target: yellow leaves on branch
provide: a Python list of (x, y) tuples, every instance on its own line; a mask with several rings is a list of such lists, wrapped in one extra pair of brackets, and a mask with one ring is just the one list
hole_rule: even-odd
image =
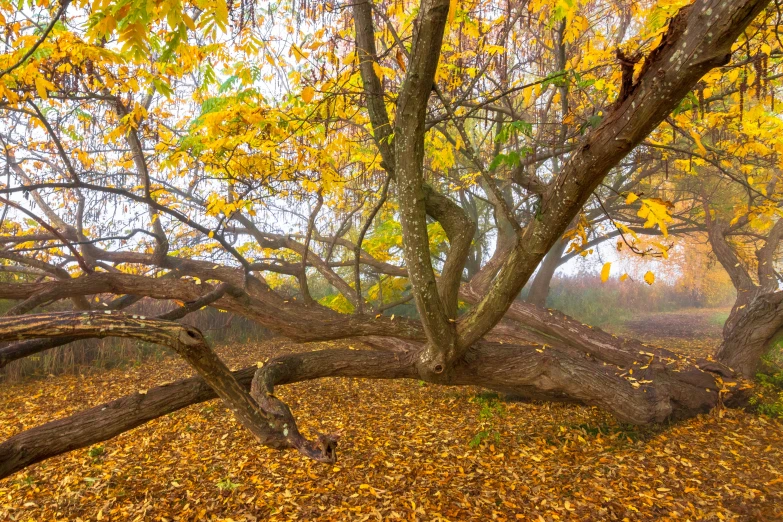
[(707, 152), (707, 150), (702, 143), (701, 139), (698, 133), (691, 129), (690, 134), (692, 138), (693, 138), (696, 145), (699, 151), (699, 152), (702, 156), (706, 156)]
[(313, 100), (315, 92), (314, 88), (310, 86), (307, 86), (303, 88), (302, 93), (302, 98), (305, 103), (309, 103)]
[(48, 100), (48, 91), (52, 91), (56, 89), (55, 85), (48, 81), (41, 75), (37, 75), (35, 78), (35, 84), (36, 90), (39, 96), (44, 100)]
[(642, 206), (637, 214), (641, 218), (645, 219), (644, 228), (653, 228), (657, 223), (665, 239), (668, 235), (667, 227), (666, 223), (673, 221), (669, 212), (673, 205), (669, 202), (656, 198), (646, 198), (642, 200)]
[(641, 198), (633, 193), (629, 193), (626, 199), (626, 204), (630, 205), (638, 200), (641, 201), (641, 207), (637, 213), (638, 217), (646, 220), (643, 226), (645, 228), (652, 228), (657, 224), (664, 238), (668, 237), (667, 223), (673, 222), (670, 212), (674, 207), (672, 203), (658, 198)]
[(567, 252), (579, 252), (583, 257), (592, 252), (592, 249), (585, 250), (585, 248), (588, 244), (587, 229), (591, 226), (585, 214), (581, 212), (578, 222), (574, 228), (567, 231), (563, 236), (564, 239), (573, 240), (569, 246)]

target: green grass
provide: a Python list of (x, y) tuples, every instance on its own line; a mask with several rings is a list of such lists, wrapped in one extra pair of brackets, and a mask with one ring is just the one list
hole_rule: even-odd
[(725, 323), (729, 316), (730, 312), (728, 311), (724, 311), (722, 312), (717, 312), (710, 316), (709, 320), (711, 324), (719, 325), (721, 326)]
[(762, 359), (762, 365), (763, 371), (757, 374), (757, 381), (758, 385), (755, 393), (750, 402), (762, 414), (775, 418), (783, 418), (783, 336), (777, 340), (775, 346)]

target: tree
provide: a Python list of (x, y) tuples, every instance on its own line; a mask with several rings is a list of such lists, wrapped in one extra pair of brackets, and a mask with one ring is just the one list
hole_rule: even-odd
[(667, 170), (671, 175), (670, 192), (680, 193), (679, 219), (696, 230), (702, 230), (717, 260), (729, 276), (737, 294), (731, 313), (724, 326), (723, 341), (716, 354), (716, 359), (752, 379), (761, 366), (762, 358), (779, 339), (783, 325), (780, 306), (779, 248), (783, 226), (779, 193), (780, 171), (777, 152), (783, 144), (780, 140), (780, 123), (774, 110), (775, 91), (768, 83), (773, 75), (767, 69), (767, 59), (775, 53), (768, 48), (744, 49), (745, 56), (724, 79), (717, 81), (714, 72), (704, 79), (710, 84), (684, 103), (668, 120), (670, 132), (659, 130), (644, 143), (658, 152), (661, 160), (673, 163)]
[[(257, 11), (245, 1), (229, 10), (219, 1), (204, 6), (113, 3), (59, 22), (68, 5), (58, 9), (42, 33), (36, 17), (17, 15), (2, 66), (5, 165), (14, 182), (1, 189), (8, 216), (1, 256), (22, 282), (0, 283), (0, 297), (20, 301), (0, 323), (0, 340), (17, 342), (0, 350), (5, 361), (84, 337), (127, 336), (167, 345), (186, 359), (201, 376), (150, 390), (20, 433), (0, 445), (0, 477), (61, 452), (102, 440), (186, 405), (219, 395), (263, 445), (296, 449), (318, 461), (334, 461), (336, 437), (325, 434), (310, 442), (299, 434), (291, 410), (274, 395), (274, 386), (321, 377), (415, 378), (438, 384), (477, 385), (540, 399), (569, 400), (600, 406), (622, 420), (640, 424), (690, 416), (719, 404), (730, 369), (709, 361), (694, 361), (587, 327), (559, 314), (514, 302), (523, 286), (612, 169), (651, 133), (709, 71), (730, 61), (735, 42), (751, 24), (759, 40), (766, 36), (765, 0), (700, 0), (679, 10), (655, 5), (643, 13), (574, 2), (458, 6), (445, 0), (424, 0), (419, 4), (358, 2), (342, 10)], [(171, 321), (206, 305), (243, 315), (295, 341), (359, 338), (374, 350), (337, 349), (282, 356), (257, 367), (230, 373), (197, 331)], [(482, 219), (495, 221), (495, 250), (467, 282), (464, 277), (474, 244), (480, 205)], [(135, 318), (118, 312), (141, 296), (179, 301), (182, 306), (157, 319)], [(225, 36), (232, 15), (238, 28), (230, 49), (242, 58), (219, 74), (212, 65), (230, 63)], [(385, 316), (384, 311), (412, 295), (418, 317)], [(45, 313), (47, 304), (72, 299), (73, 312)], [(524, 69), (535, 64), (545, 73), (530, 82)], [(631, 38), (631, 16), (649, 18)], [(611, 43), (590, 53), (591, 36)], [(286, 215), (302, 225), (301, 231), (285, 226)], [(287, 74), (265, 74), (262, 63)], [(449, 189), (462, 190), (462, 198), (448, 197)], [(640, 54), (616, 52), (619, 44)], [(516, 45), (523, 38), (541, 45)]]
[[(709, 203), (705, 201), (705, 220), (707, 224), (709, 241), (717, 258), (730, 277), (737, 291), (737, 298), (724, 326), (723, 340), (716, 354), (718, 360), (748, 377), (753, 377), (761, 366), (762, 358), (779, 339), (783, 329), (783, 293), (780, 289), (780, 281), (776, 266), (780, 258), (776, 255), (783, 235), (783, 220), (777, 220), (760, 231), (754, 230), (750, 222), (757, 216), (741, 215), (731, 227), (713, 215)], [(749, 237), (752, 254), (749, 268), (726, 236), (734, 231), (734, 238)], [(770, 181), (773, 186), (777, 181)]]

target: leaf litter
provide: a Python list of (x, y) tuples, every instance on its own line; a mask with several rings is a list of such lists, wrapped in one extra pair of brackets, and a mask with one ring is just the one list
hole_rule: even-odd
[[(28, 468), (0, 482), (0, 520), (152, 520), (156, 521), (199, 520), (245, 521), (268, 520), (783, 520), (783, 423), (748, 412), (727, 410), (664, 426), (638, 427), (620, 425), (596, 407), (508, 400), (476, 388), (434, 386), (411, 380), (375, 381), (352, 379), (325, 379), (280, 387), (277, 392), (292, 408), (305, 432), (342, 432), (336, 465), (314, 463), (294, 452), (277, 452), (257, 445), (217, 399), (164, 416), (101, 444), (71, 452)], [(191, 375), (189, 368), (177, 358), (171, 357), (130, 368), (88, 372), (80, 376), (62, 375), (0, 387), (0, 438), (4, 439), (20, 431), (127, 394)], [(282, 352), (320, 348), (273, 341), (264, 344), (225, 346), (219, 352), (231, 368), (250, 366)], [(696, 351), (691, 340), (685, 350)]]

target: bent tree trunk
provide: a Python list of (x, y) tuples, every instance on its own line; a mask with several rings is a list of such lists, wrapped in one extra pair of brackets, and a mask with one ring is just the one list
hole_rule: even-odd
[(717, 351), (717, 359), (746, 377), (753, 377), (763, 367), (763, 357), (780, 340), (783, 333), (783, 290), (771, 293), (763, 293), (757, 296), (744, 305), (735, 305), (724, 327), (723, 340)]
[[(72, 314), (46, 314), (0, 319), (0, 340), (39, 336), (99, 337), (110, 335), (130, 335), (171, 347), (196, 368), (200, 375), (130, 395), (20, 433), (0, 444), (0, 478), (54, 456), (112, 438), (139, 425), (182, 408), (220, 396), (261, 444), (278, 449), (295, 448), (316, 460), (333, 461), (335, 457), (335, 437), (321, 436), (314, 442), (306, 441), (298, 432), (292, 412), (274, 394), (274, 386), (327, 377), (352, 377), (376, 379), (422, 378), (415, 365), (425, 347), (423, 333), (419, 341), (385, 342), (392, 338), (365, 337), (366, 341), (382, 350), (326, 350), (280, 356), (258, 368), (254, 366), (231, 372), (213, 359), (214, 354), (195, 329), (161, 321), (113, 314), (76, 313)], [(731, 387), (730, 370), (715, 363), (693, 361), (661, 348), (654, 348), (588, 327), (558, 312), (515, 303), (504, 322), (473, 347), (446, 380), (436, 379), (435, 384), (476, 385), (497, 391), (535, 399), (565, 401), (597, 406), (611, 413), (620, 421), (638, 424), (685, 418), (710, 410), (724, 400), (741, 400), (742, 391)]]
[[(279, 449), (293, 447), (315, 460), (331, 462), (335, 459), (333, 438), (321, 435), (315, 444), (303, 439), (295, 428), (295, 423), (288, 409), (273, 397), (263, 398), (251, 396), (209, 346), (201, 332), (196, 329), (173, 322), (115, 313), (105, 312), (93, 312), (37, 314), (3, 318), (0, 322), (0, 341), (32, 339), (78, 339), (114, 336), (133, 338), (169, 347), (189, 363), (232, 411), (239, 422), (252, 433), (259, 442), (267, 446)], [(14, 470), (40, 460), (42, 448), (59, 447), (73, 449), (78, 437), (68, 438), (66, 430), (59, 432), (48, 432), (44, 444), (16, 445), (10, 452), (4, 443), (5, 450), (0, 450), (0, 475), (4, 469)], [(102, 433), (107, 428), (106, 421), (111, 415), (99, 415), (94, 421), (76, 425), (79, 431)]]
[[(728, 274), (737, 292), (737, 298), (724, 326), (722, 342), (716, 354), (717, 360), (737, 371), (746, 378), (753, 378), (761, 366), (763, 357), (777, 341), (783, 329), (783, 290), (779, 290), (778, 277), (774, 269), (778, 247), (783, 239), (783, 220), (778, 220), (770, 229), (767, 234), (759, 239), (762, 245), (755, 253), (757, 267), (754, 276), (744, 265), (727, 236), (733, 227), (712, 216), (706, 194), (703, 199), (709, 242), (716, 257)], [(749, 216), (742, 216), (733, 226), (735, 231), (748, 224)], [(777, 183), (777, 179), (767, 188), (772, 193)]]

